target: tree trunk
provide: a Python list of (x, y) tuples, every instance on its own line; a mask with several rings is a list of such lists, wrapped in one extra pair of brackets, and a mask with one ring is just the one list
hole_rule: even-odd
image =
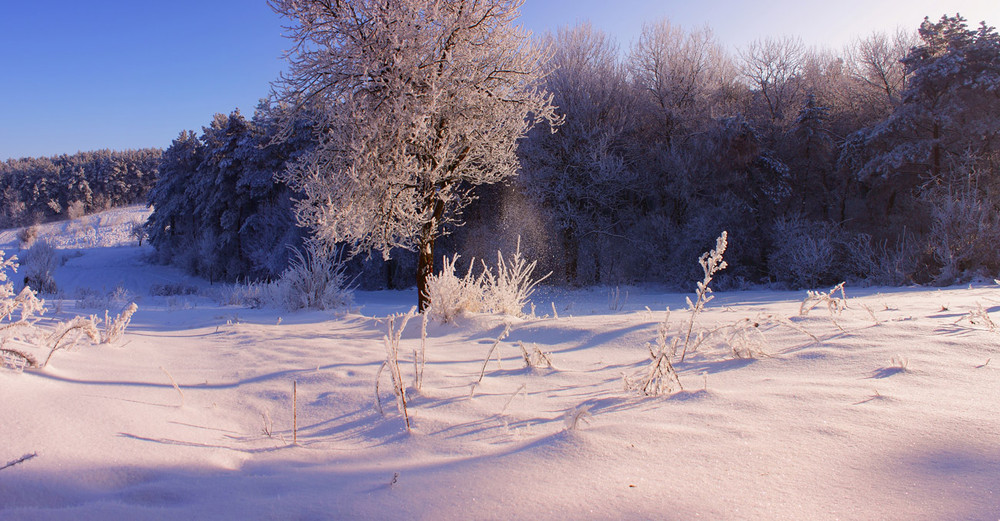
[(939, 182), (939, 177), (941, 169), (941, 149), (939, 140), (940, 134), (940, 129), (938, 124), (936, 121), (933, 126), (932, 135), (933, 139), (932, 152), (932, 178), (934, 182)]
[(433, 273), (433, 251), (434, 241), (433, 237), (428, 239), (426, 232), (431, 225), (426, 223), (424, 226), (425, 233), (422, 233), (421, 241), (418, 253), (418, 263), (416, 280), (418, 292), (418, 308), (419, 312), (424, 312), (430, 303), (427, 293), (427, 280)]
[(436, 199), (434, 203), (432, 218), (429, 222), (425, 223), (422, 228), (418, 253), (417, 281), (418, 297), (418, 311), (423, 313), (430, 303), (427, 293), (427, 280), (434, 272), (434, 245), (438, 232), (438, 225), (443, 215), (444, 201)]
[(392, 290), (396, 289), (395, 282), (395, 277), (397, 270), (397, 261), (394, 257), (384, 262), (386, 281), (386, 288)]
[(567, 228), (562, 235), (562, 241), (564, 261), (565, 277), (566, 283), (570, 285), (576, 285), (578, 274), (578, 247), (575, 235), (572, 228)]

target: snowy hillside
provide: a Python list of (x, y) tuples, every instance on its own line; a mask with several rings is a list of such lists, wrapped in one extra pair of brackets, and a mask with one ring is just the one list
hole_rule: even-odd
[[(570, 291), (543, 288), (535, 297), (535, 318), (467, 314), (454, 324), (427, 323), (422, 387), (414, 389), (414, 356), (421, 348), (421, 317), (410, 319), (400, 342), (400, 374), (407, 386), (413, 432), (407, 433), (386, 372), (380, 381), (381, 415), (376, 406), (376, 375), (386, 355), (387, 314), (406, 312), (416, 301), (415, 292), (358, 292), (355, 309), (345, 314), (243, 308), (218, 304), (219, 288), (169, 267), (148, 265), (126, 226), (148, 210), (133, 208), (41, 227), (66, 260), (55, 272), (57, 294), (45, 295), (48, 320), (115, 311), (131, 300), (140, 306), (122, 342), (58, 352), (44, 370), (0, 370), (0, 465), (36, 455), (0, 471), (0, 520), (17, 519), (996, 519), (1000, 516), (1000, 332), (988, 318), (1000, 320), (1000, 290), (995, 286), (847, 290), (847, 308), (835, 314), (823, 303), (801, 316), (804, 292), (720, 292), (695, 322), (695, 332), (717, 331), (682, 363), (674, 361), (683, 390), (647, 397), (634, 388), (650, 366), (650, 350), (669, 306), (672, 332), (689, 323), (683, 295), (633, 287), (616, 298), (605, 288)], [(17, 255), (16, 229), (0, 232), (0, 249)], [(534, 356), (535, 367), (526, 368), (522, 348)]]

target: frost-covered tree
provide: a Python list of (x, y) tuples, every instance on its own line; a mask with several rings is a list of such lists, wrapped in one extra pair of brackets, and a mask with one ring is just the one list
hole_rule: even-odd
[(638, 40), (633, 44), (628, 59), (628, 68), (635, 83), (645, 95), (650, 105), (647, 116), (655, 119), (655, 126), (667, 145), (677, 136), (704, 129), (708, 119), (728, 116), (726, 108), (727, 95), (735, 79), (736, 72), (731, 60), (708, 27), (689, 32), (665, 20), (644, 25)]
[[(978, 30), (969, 30), (962, 16), (950, 17), (944, 16), (938, 23), (932, 23), (926, 18), (919, 30), (923, 45), (914, 48), (903, 62), (911, 76), (908, 87), (903, 94), (906, 110), (899, 111), (893, 119), (916, 128), (929, 155), (923, 162), (929, 162), (931, 178), (940, 176), (947, 160), (969, 154), (984, 158), (996, 168), (995, 156), (997, 141), (1000, 137), (1000, 37), (994, 28), (982, 23)], [(913, 159), (919, 160), (921, 153), (915, 149)]]
[(204, 155), (204, 146), (192, 131), (182, 131), (179, 135), (163, 153), (159, 169), (160, 173), (159, 180), (148, 196), (148, 204), (155, 209), (146, 223), (150, 243), (156, 247), (160, 261), (167, 263), (172, 262), (189, 247), (198, 230), (197, 222), (192, 207), (193, 203), (185, 194), (186, 187), (193, 183), (198, 167)]
[[(1000, 185), (996, 174), (1000, 166), (1000, 63), (1000, 38), (995, 29), (982, 23), (978, 29), (969, 29), (964, 18), (944, 16), (937, 23), (926, 19), (919, 29), (921, 44), (913, 47), (903, 62), (908, 79), (898, 107), (885, 120), (851, 135), (844, 144), (841, 160), (866, 187), (869, 213), (878, 219), (874, 227), (897, 230), (904, 225), (933, 243), (935, 234), (950, 227), (936, 226), (943, 208), (957, 207), (953, 201), (961, 201), (961, 208), (985, 208), (987, 212), (1000, 205)], [(953, 261), (952, 257), (935, 254), (927, 259), (919, 280), (930, 280), (946, 273), (949, 283), (958, 272), (971, 273), (975, 268), (994, 264), (993, 260), (980, 258), (971, 263)], [(967, 212), (970, 227), (982, 225), (975, 212)]]
[(270, 0), (274, 10), (291, 21), (286, 35), (294, 44), (288, 53), (289, 71), (278, 84), (278, 98), (294, 107), (311, 108), (318, 115), (319, 145), (287, 170), (286, 179), (304, 194), (297, 208), (300, 223), (314, 228), (317, 238), (329, 243), (348, 242), (354, 253), (379, 249), (385, 257), (393, 247), (418, 248), (417, 282), (420, 308), (426, 307), (426, 278), (433, 273), (434, 243), (465, 204), (470, 186), (500, 181), (518, 173), (517, 142), (538, 122), (558, 123), (550, 97), (541, 89), (543, 53), (522, 29), (514, 26), (522, 0)]
[(785, 145), (794, 193), (792, 209), (812, 217), (828, 218), (831, 205), (830, 195), (834, 182), (832, 174), (834, 143), (829, 128), (830, 108), (821, 104), (813, 93), (808, 94), (791, 130), (786, 134)]
[(154, 208), (146, 227), (159, 260), (175, 264), (212, 280), (267, 279), (277, 277), (287, 266), (290, 247), (301, 245), (301, 232), (295, 225), (291, 202), (292, 189), (274, 178), (274, 174), (284, 169), (285, 163), (309, 148), (308, 135), (297, 131), (280, 144), (271, 144), (271, 138), (279, 131), (270, 106), (260, 105), (253, 119), (248, 121), (237, 110), (228, 115), (216, 114), (200, 138), (192, 132), (183, 132), (163, 154), (160, 180), (150, 194), (149, 203)]
[[(523, 191), (551, 213), (560, 238), (565, 281), (572, 283), (578, 282), (578, 260), (582, 243), (604, 236), (615, 235), (618, 242), (622, 242), (621, 223), (630, 211), (628, 201), (638, 191), (639, 176), (625, 162), (625, 148), (634, 119), (635, 109), (625, 71), (617, 59), (618, 47), (607, 35), (587, 24), (563, 29), (546, 39), (554, 52), (548, 64), (551, 70), (545, 84), (566, 121), (555, 134), (543, 128), (535, 129), (522, 151), (525, 169), (521, 182)], [(584, 280), (595, 283), (596, 272)]]
[(905, 30), (900, 28), (893, 33), (876, 32), (864, 38), (859, 38), (846, 49), (847, 66), (851, 75), (861, 86), (852, 93), (862, 102), (869, 113), (884, 118), (900, 105), (908, 74), (902, 61), (918, 42), (916, 35), (912, 30)]
[[(121, 151), (102, 150), (50, 157), (13, 159), (0, 163), (0, 226), (18, 226), (53, 219), (70, 218), (68, 208), (89, 212), (140, 202), (155, 182), (161, 152), (158, 148)], [(111, 172), (107, 165), (117, 165), (117, 170)]]
[(780, 125), (790, 116), (791, 108), (798, 104), (798, 97), (802, 92), (802, 84), (801, 77), (805, 54), (805, 48), (801, 39), (788, 37), (780, 39), (769, 38), (752, 41), (741, 54), (741, 71), (745, 79), (759, 96), (772, 123)]
[(206, 239), (201, 241), (202, 251), (200, 257), (202, 261), (200, 272), (213, 280), (220, 278), (232, 279), (245, 271), (241, 230), (243, 222), (254, 212), (255, 199), (244, 194), (239, 184), (240, 178), (249, 167), (244, 145), (249, 142), (252, 148), (258, 144), (258, 129), (243, 117), (238, 110), (229, 115), (216, 114), (210, 126), (205, 128), (201, 140), (205, 147), (205, 154), (199, 166), (197, 180), (186, 187), (186, 195), (195, 204), (194, 209), (200, 220), (200, 230)]
[(863, 145), (862, 152), (875, 153), (861, 170), (861, 177), (898, 173), (915, 174), (920, 183), (930, 180), (940, 182), (956, 160), (964, 161), (970, 154), (986, 161), (986, 166), (996, 166), (997, 143), (1000, 137), (1000, 38), (995, 29), (983, 23), (978, 30), (969, 29), (964, 18), (946, 16), (935, 23), (926, 18), (920, 28), (921, 45), (914, 47), (903, 61), (909, 80), (902, 94), (902, 103), (885, 121), (853, 137), (853, 146)]

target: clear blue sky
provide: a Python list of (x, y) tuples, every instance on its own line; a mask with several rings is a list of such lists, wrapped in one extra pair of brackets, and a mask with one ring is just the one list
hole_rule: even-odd
[[(288, 43), (281, 37), (281, 19), (270, 11), (264, 0), (173, 0), (169, 1), (55, 0), (31, 2), (3, 1), (0, 19), (0, 161), (13, 157), (48, 156), (85, 150), (166, 147), (182, 129), (200, 130), (216, 112), (229, 112), (238, 107), (248, 117), (284, 66), (280, 56)], [(522, 10), (522, 24), (536, 34), (586, 20), (617, 37), (624, 48), (638, 34), (644, 22), (664, 17), (689, 29), (708, 24), (733, 51), (761, 36), (799, 35), (809, 44), (839, 48), (853, 37), (899, 26), (915, 29), (926, 14), (934, 18), (957, 11), (974, 23), (983, 20), (1000, 26), (1000, 0), (843, 0), (815, 2), (808, 0), (773, 0), (753, 2), (734, 0), (527, 0)]]

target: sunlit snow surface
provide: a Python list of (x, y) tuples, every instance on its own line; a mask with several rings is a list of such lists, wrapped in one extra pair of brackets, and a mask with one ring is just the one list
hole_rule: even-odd
[[(0, 371), (0, 466), (31, 452), (38, 457), (0, 471), (0, 519), (998, 519), (1000, 510), (1000, 333), (962, 319), (979, 304), (1000, 323), (1000, 289), (992, 285), (952, 288), (848, 289), (849, 307), (833, 321), (824, 306), (798, 317), (804, 292), (719, 292), (695, 326), (703, 331), (766, 314), (789, 318), (796, 327), (765, 327), (766, 356), (736, 361), (721, 343), (713, 342), (677, 366), (684, 391), (650, 398), (625, 389), (625, 378), (643, 374), (663, 311), (670, 306), (675, 331), (687, 320), (683, 295), (630, 287), (621, 310), (612, 311), (607, 287), (570, 291), (545, 288), (534, 298), (536, 319), (465, 315), (457, 324), (429, 324), (423, 390), (409, 392), (414, 431), (407, 435), (386, 377), (381, 386), (385, 417), (374, 408), (375, 375), (385, 356), (386, 314), (407, 311), (416, 300), (415, 291), (356, 293), (357, 309), (343, 315), (222, 306), (209, 296), (218, 288), (167, 267), (146, 264), (126, 225), (148, 210), (133, 208), (90, 217), (98, 232), (90, 236), (78, 222), (42, 226), (68, 258), (55, 274), (61, 293), (47, 296), (48, 319), (104, 312), (78, 303), (80, 297), (115, 293), (133, 298), (140, 306), (122, 343), (57, 353), (44, 371)], [(420, 348), (420, 318), (407, 326), (401, 343), (403, 378), (413, 378), (412, 351)], [(550, 353), (555, 368), (525, 369), (517, 341)], [(150, 288), (160, 283), (195, 287), (198, 294), (151, 297)], [(474, 390), (487, 353), (507, 321), (511, 331)], [(565, 415), (586, 406), (591, 415), (567, 432)], [(0, 249), (17, 254), (15, 231), (0, 232)], [(297, 383), (297, 445), (293, 443), (293, 382)]]

